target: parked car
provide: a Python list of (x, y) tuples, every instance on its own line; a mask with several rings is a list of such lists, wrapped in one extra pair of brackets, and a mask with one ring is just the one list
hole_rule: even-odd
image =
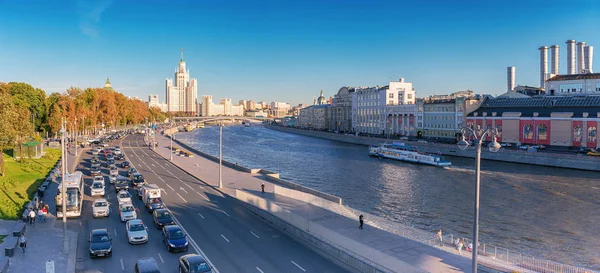
[(144, 184), (145, 182), (144, 176), (137, 172), (133, 174), (132, 175), (132, 184), (134, 188), (136, 188)]
[(117, 160), (123, 160), (125, 157), (126, 156), (122, 153), (115, 156), (116, 161)]
[(105, 194), (105, 187), (103, 183), (104, 182), (100, 182), (96, 181), (92, 183), (91, 188), (91, 196), (98, 196), (96, 195), (104, 196)]
[(121, 161), (120, 167), (122, 168), (126, 168), (130, 166), (130, 163), (127, 161), (123, 161), (122, 163)]
[(114, 166), (116, 162), (115, 161), (114, 159), (108, 159), (106, 162), (106, 166), (109, 167)]
[(142, 258), (137, 261), (134, 267), (134, 273), (160, 273), (160, 270), (157, 263), (155, 259), (150, 257), (146, 257), (148, 258)]
[(97, 175), (101, 173), (100, 168), (96, 166), (92, 166), (94, 167), (91, 167), (90, 171), (91, 175)]
[(89, 249), (89, 254), (90, 258), (109, 256), (112, 256), (112, 247), (111, 243), (112, 239), (107, 229), (95, 229), (90, 232), (89, 241), (90, 242)]
[(135, 207), (129, 202), (124, 202), (126, 203), (121, 203), (119, 206), (119, 213), (121, 222), (125, 222), (129, 220), (137, 219), (137, 211)]
[(128, 191), (124, 190), (122, 190), (118, 192), (117, 197), (118, 202), (119, 206), (123, 203), (130, 202), (128, 203), (132, 203), (131, 195)]
[(178, 225), (169, 225), (162, 228), (162, 239), (166, 247), (169, 252), (184, 252), (188, 251), (188, 247), (189, 243), (188, 244), (187, 235), (183, 231)]
[(118, 148), (115, 148), (114, 153), (115, 155), (119, 155), (123, 153), (121, 152), (120, 148), (116, 147)]
[(128, 176), (131, 177), (134, 173), (138, 173), (136, 169), (137, 168), (132, 167), (128, 169)]
[(114, 186), (115, 190), (117, 193), (123, 190), (127, 191), (129, 188), (129, 182), (127, 178), (122, 176), (118, 176), (116, 179), (115, 183), (114, 181)]
[(93, 178), (93, 182), (102, 182), (100, 183), (105, 184), (105, 180), (103, 176), (96, 176)]
[(210, 273), (212, 272), (211, 268), (203, 257), (197, 254), (189, 254), (179, 257), (179, 273)]
[(501, 143), (501, 145), (500, 143), (501, 147), (512, 147), (512, 144), (510, 143)]
[(126, 226), (126, 230), (129, 244), (142, 244), (148, 242), (148, 235), (147, 228), (143, 223), (141, 219), (133, 219), (135, 220), (131, 220), (127, 221)]
[(119, 172), (117, 167), (113, 165), (113, 166), (110, 167), (109, 172), (110, 175), (118, 176)]
[(593, 149), (588, 152), (587, 153), (588, 156), (600, 156), (600, 152), (596, 150)]
[(529, 149), (531, 147), (528, 145), (522, 145), (518, 147), (518, 149), (522, 150), (526, 150), (525, 151)]
[(171, 225), (175, 225), (175, 223), (169, 210), (167, 209), (157, 209), (153, 211), (153, 220), (157, 228), (160, 229), (164, 227), (165, 226)]
[(94, 200), (93, 207), (93, 217), (99, 217), (103, 216), (108, 217), (110, 213), (110, 211), (109, 204), (106, 199), (102, 198)]
[(533, 145), (532, 148), (539, 149), (545, 149), (546, 148), (545, 145)]
[(117, 176), (115, 175), (111, 175), (110, 174), (109, 179), (110, 184), (114, 184), (117, 179)]

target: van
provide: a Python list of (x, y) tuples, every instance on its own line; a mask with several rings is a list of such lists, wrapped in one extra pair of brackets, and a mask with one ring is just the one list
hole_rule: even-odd
[(137, 261), (134, 268), (134, 273), (160, 273), (160, 270), (157, 263), (155, 259), (150, 257), (145, 257), (147, 258), (142, 258)]

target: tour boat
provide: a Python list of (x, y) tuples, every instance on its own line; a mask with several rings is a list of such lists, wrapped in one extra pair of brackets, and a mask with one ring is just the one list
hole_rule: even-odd
[(440, 155), (422, 152), (417, 151), (416, 149), (401, 142), (395, 142), (391, 144), (381, 144), (378, 146), (369, 146), (369, 155), (374, 157), (387, 158), (403, 161), (431, 165), (441, 167), (446, 167), (451, 166), (451, 162), (447, 161)]
[(205, 126), (203, 125), (205, 124), (200, 122), (196, 124), (196, 128), (204, 128)]
[(187, 125), (184, 127), (185, 131), (186, 132), (190, 132), (194, 130), (194, 126), (193, 128), (191, 125)]

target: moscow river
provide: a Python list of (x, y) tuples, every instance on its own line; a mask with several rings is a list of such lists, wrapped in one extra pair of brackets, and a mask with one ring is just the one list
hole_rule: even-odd
[[(445, 235), (452, 233), (462, 237), (471, 238), (473, 216), (474, 176), (474, 159), (450, 157), (453, 167), (446, 169), (382, 159), (372, 158), (367, 155), (368, 147), (297, 135), (271, 130), (253, 124), (250, 128), (237, 125), (223, 127), (223, 159), (248, 167), (268, 169), (280, 173), (281, 178), (341, 197), (346, 205), (408, 225), (433, 232), (442, 227)], [(600, 175), (596, 172), (592, 172), (488, 161), (483, 161), (480, 215), (480, 242), (559, 262), (596, 269), (600, 267), (600, 238), (598, 234), (600, 222)], [(208, 126), (189, 133), (179, 133), (176, 138), (204, 152), (218, 156), (219, 131), (217, 126)]]

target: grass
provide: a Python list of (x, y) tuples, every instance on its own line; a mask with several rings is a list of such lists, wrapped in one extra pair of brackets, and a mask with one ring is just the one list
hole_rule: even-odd
[(45, 150), (46, 154), (39, 159), (25, 159), (21, 161), (16, 161), (7, 153), (3, 154), (5, 165), (5, 176), (0, 178), (0, 219), (10, 219), (8, 220), (20, 219), (24, 209), (24, 205), (29, 202), (45, 178), (60, 158), (60, 149), (46, 148)]

